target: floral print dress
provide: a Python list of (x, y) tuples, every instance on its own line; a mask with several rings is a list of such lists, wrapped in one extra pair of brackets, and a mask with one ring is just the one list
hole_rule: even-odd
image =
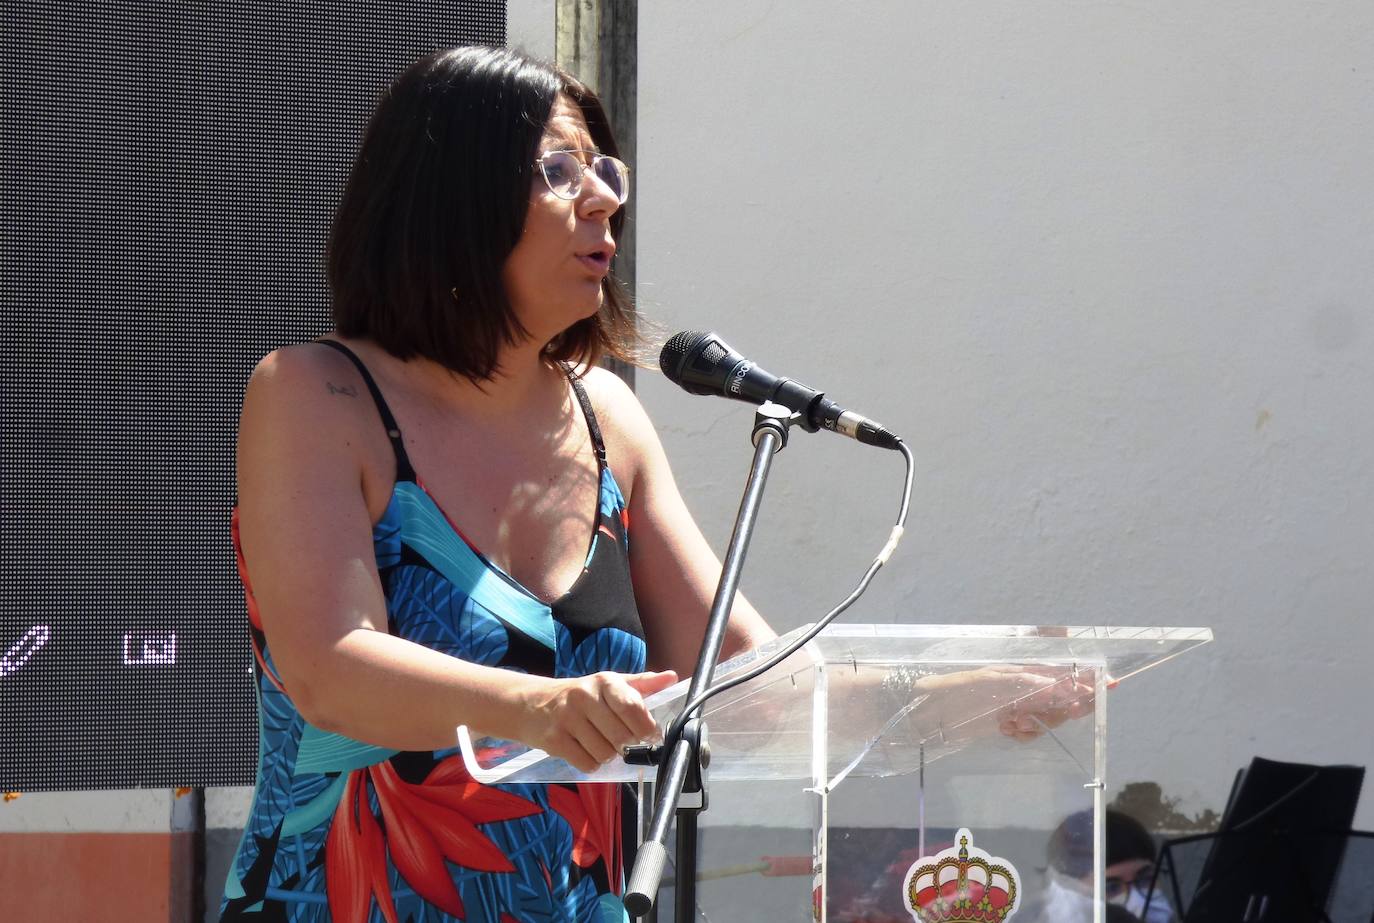
[[(237, 556), (246, 594), (260, 719), (259, 761), (254, 804), (226, 882), (221, 920), (525, 923), (616, 923), (628, 919), (620, 899), (624, 873), (622, 787), (607, 785), (483, 785), (470, 779), (456, 750), (402, 753), (316, 729), (302, 718), (273, 666), (241, 552)], [(547, 605), (481, 555), (437, 506), (411, 468), (396, 423), (369, 372), (341, 343), (321, 341), (353, 359), (372, 393), (397, 455), (397, 480), (389, 505), (373, 531), (376, 561), (386, 596), (389, 632), (470, 662), (553, 677), (571, 677), (600, 671), (641, 672), (647, 655), (628, 573), (626, 504), (610, 470), (595, 417), (580, 383), (570, 374), (600, 462), (599, 515), (581, 576), (563, 597)], [(236, 512), (232, 533), (239, 548)]]

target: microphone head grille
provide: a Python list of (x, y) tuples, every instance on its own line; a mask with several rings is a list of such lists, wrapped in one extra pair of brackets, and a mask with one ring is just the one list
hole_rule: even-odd
[(660, 354), (660, 368), (664, 375), (675, 382), (681, 383), (679, 377), (683, 362), (691, 351), (708, 334), (698, 331), (682, 331), (672, 336), (664, 345)]

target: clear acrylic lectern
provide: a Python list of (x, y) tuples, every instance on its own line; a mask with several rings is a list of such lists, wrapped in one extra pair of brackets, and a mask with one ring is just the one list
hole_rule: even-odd
[[(698, 918), (720, 923), (737, 921), (1008, 920), (1025, 923), (1043, 919), (1056, 887), (1101, 893), (1107, 690), (1135, 674), (1212, 639), (1208, 628), (832, 625), (774, 669), (710, 700), (704, 709), (711, 753), (699, 859)], [(460, 728), (460, 745), (473, 777), (485, 782), (630, 782), (643, 788), (653, 781), (654, 769), (614, 762), (589, 775), (512, 741), (470, 740)], [(803, 632), (798, 631), (719, 665), (714, 679), (726, 680)], [(662, 725), (676, 716), (687, 688), (685, 681), (647, 700)], [(1086, 869), (1075, 881), (1052, 870), (1046, 857), (1057, 850)], [(659, 920), (672, 918), (671, 875), (658, 903)]]

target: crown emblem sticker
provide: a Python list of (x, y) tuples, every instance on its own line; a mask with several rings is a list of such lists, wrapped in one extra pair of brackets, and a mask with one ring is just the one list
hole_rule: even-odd
[(1014, 915), (1020, 899), (1020, 875), (1011, 863), (972, 846), (972, 834), (968, 828), (960, 828), (956, 837), (956, 844), (929, 857), (918, 859), (908, 871), (903, 883), (904, 903), (916, 923), (1003, 923)]

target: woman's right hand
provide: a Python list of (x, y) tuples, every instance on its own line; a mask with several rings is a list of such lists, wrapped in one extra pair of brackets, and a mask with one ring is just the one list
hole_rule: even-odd
[(557, 679), (527, 676), (527, 684), (520, 690), (522, 723), (519, 739), (588, 773), (621, 754), (625, 747), (651, 739), (659, 730), (643, 698), (677, 683), (677, 674), (673, 671), (630, 674), (600, 672), (580, 677)]

